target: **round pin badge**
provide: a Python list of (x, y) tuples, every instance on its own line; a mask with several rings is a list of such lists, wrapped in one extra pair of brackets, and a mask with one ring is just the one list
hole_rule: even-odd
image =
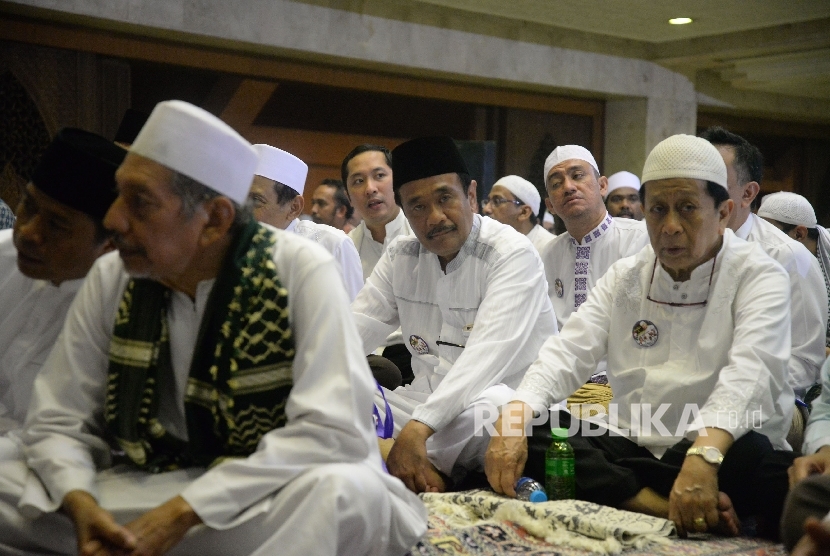
[(416, 335), (411, 335), (409, 339), (409, 343), (416, 353), (420, 355), (424, 355), (429, 353), (429, 349), (428, 345), (424, 339)]
[(561, 279), (557, 278), (554, 283), (555, 291), (557, 297), (562, 298), (564, 293), (564, 287), (562, 282)]
[(653, 322), (646, 320), (641, 320), (634, 324), (632, 331), (632, 336), (639, 346), (644, 347), (650, 347), (656, 344), (659, 337), (659, 333), (657, 327)]

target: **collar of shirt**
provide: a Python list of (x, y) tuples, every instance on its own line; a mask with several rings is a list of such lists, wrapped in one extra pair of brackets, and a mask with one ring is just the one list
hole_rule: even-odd
[(735, 235), (741, 239), (746, 240), (751, 232), (754, 225), (753, 216), (755, 215), (751, 214), (747, 217), (745, 222), (735, 231)]
[(590, 244), (606, 234), (611, 228), (613, 224), (613, 218), (606, 212), (605, 218), (604, 218), (599, 225), (583, 237), (581, 245), (576, 239), (571, 236), (571, 242), (573, 246), (590, 246)]
[(462, 246), (459, 252), (453, 260), (447, 265), (446, 270), (447, 275), (460, 267), (464, 261), (474, 250), (480, 233), (481, 221), (481, 215), (475, 214), (474, 216), (471, 230), (465, 242)]
[(295, 232), (296, 227), (299, 222), (299, 218), (295, 218), (285, 229), (285, 231), (290, 232)]

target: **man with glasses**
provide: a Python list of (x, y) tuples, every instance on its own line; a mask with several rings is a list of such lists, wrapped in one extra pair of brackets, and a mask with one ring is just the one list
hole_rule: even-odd
[(532, 183), (516, 175), (510, 175), (502, 178), (493, 185), (489, 195), (482, 204), (482, 214), (512, 227), (527, 236), (538, 252), (555, 237), (540, 225), (537, 216), (541, 206), (541, 196)]
[[(601, 359), (607, 358), (607, 376), (616, 398), (608, 417), (592, 425), (562, 412), (551, 413), (552, 426), (569, 426), (575, 455), (576, 498), (674, 520), (681, 537), (688, 532), (739, 534), (739, 516), (756, 516), (759, 534), (775, 536), (788, 486), (787, 469), (794, 456), (785, 440), (792, 416), (794, 395), (785, 378), (790, 346), (789, 316), (790, 292), (787, 273), (755, 244), (737, 239), (727, 225), (734, 204), (728, 195), (726, 166), (713, 145), (695, 136), (675, 135), (658, 144), (646, 159), (641, 192), (651, 246), (612, 265), (559, 335), (548, 339), (497, 424), (484, 462), (489, 482), (497, 492), (514, 495), (513, 484), (522, 475), (545, 480), (545, 450), (550, 442), (550, 425), (545, 418), (549, 404), (566, 398), (584, 383)], [(527, 439), (525, 426), (537, 425)], [(530, 422), (535, 411), (543, 417)]]

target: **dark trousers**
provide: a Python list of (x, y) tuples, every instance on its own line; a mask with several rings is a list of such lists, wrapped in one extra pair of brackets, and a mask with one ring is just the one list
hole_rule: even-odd
[[(667, 499), (692, 442), (684, 439), (673, 446), (659, 459), (653, 456), (650, 451), (627, 438), (609, 434), (607, 430), (596, 436), (598, 426), (579, 420), (578, 432), (568, 440), (575, 452), (576, 498), (610, 506), (617, 507), (647, 486)], [(759, 533), (762, 525), (777, 531), (788, 488), (787, 470), (798, 453), (774, 450), (766, 436), (751, 430), (735, 442), (726, 455), (718, 471), (718, 488), (729, 496), (739, 517), (756, 516), (759, 521)], [(528, 460), (523, 474), (544, 483), (545, 452), (551, 442), (550, 421), (534, 427), (528, 441)], [(569, 413), (559, 412), (553, 415), (555, 426), (570, 427), (572, 418)]]

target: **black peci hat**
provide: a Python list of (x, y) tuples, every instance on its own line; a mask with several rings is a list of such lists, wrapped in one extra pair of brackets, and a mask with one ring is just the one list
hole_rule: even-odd
[(453, 173), (470, 175), (466, 164), (452, 138), (444, 136), (426, 137), (414, 139), (401, 144), (392, 151), (393, 188), (396, 192), (403, 184), (421, 179), (438, 175)]
[(50, 197), (99, 221), (103, 219), (110, 206), (117, 196), (114, 177), (117, 169), (125, 158), (127, 151), (101, 136), (83, 130), (72, 128), (64, 128), (57, 134), (44, 153), (33, 173), (32, 182), (37, 188)]

